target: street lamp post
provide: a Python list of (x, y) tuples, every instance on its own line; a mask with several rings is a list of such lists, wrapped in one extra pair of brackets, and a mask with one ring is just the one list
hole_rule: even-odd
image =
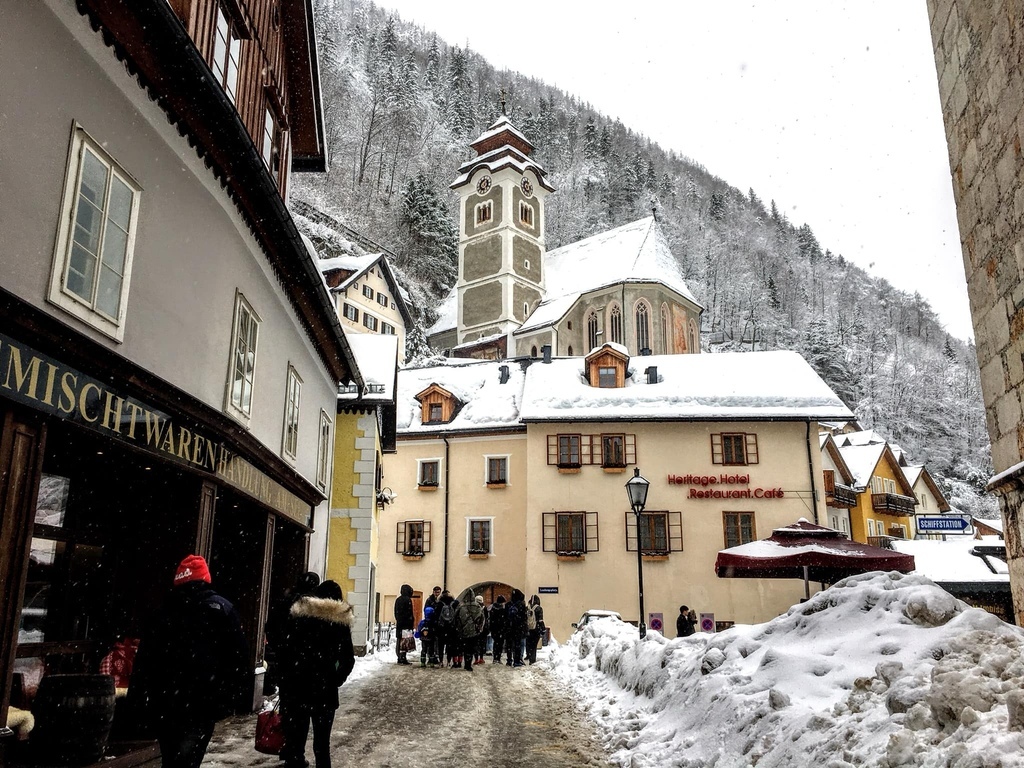
[(636, 519), (636, 538), (638, 581), (639, 607), (640, 612), (638, 626), (641, 640), (645, 637), (647, 628), (645, 618), (642, 555), (641, 519), (645, 506), (650, 482), (641, 476), (639, 468), (634, 468), (634, 476), (626, 484), (626, 488), (629, 502)]

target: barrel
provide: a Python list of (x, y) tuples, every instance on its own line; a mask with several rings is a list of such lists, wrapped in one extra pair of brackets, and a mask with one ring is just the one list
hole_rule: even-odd
[(31, 748), (36, 762), (46, 765), (82, 765), (99, 761), (103, 756), (113, 720), (115, 704), (115, 685), (113, 676), (98, 674), (51, 674), (42, 677), (32, 709), (36, 722), (30, 738)]

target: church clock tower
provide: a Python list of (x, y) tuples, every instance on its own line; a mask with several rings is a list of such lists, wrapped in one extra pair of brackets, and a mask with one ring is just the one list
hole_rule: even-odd
[(506, 116), (502, 116), (471, 144), (477, 156), (460, 167), (458, 176), (450, 187), (460, 193), (460, 230), (459, 251), (457, 344), (479, 343), (472, 356), (505, 357), (515, 347), (511, 335), (544, 298), (544, 204), (546, 196), (555, 189), (545, 180), (545, 170), (529, 157), (534, 147)]

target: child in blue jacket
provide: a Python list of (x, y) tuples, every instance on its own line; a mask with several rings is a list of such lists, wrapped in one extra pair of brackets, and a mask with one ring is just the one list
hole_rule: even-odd
[(428, 605), (424, 610), (424, 618), (420, 621), (414, 634), (421, 642), (421, 667), (426, 667), (429, 661), (430, 667), (436, 667), (439, 663), (436, 651), (434, 608)]

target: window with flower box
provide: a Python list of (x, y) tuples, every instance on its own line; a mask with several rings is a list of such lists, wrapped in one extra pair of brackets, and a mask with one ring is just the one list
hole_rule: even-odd
[(431, 521), (419, 520), (406, 520), (397, 523), (396, 544), (396, 552), (409, 557), (420, 557), (429, 552), (431, 543)]
[(440, 459), (431, 459), (429, 460), (420, 460), (418, 470), (418, 486), (421, 488), (435, 488), (439, 486)]
[(492, 519), (471, 519), (467, 520), (468, 555), (472, 556), (486, 556), (492, 554)]

